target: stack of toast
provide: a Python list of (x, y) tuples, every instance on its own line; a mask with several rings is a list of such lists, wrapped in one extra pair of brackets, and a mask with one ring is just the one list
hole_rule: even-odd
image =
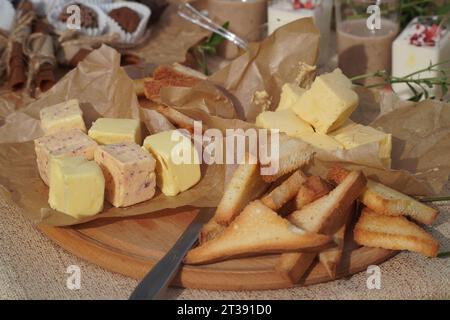
[(336, 279), (344, 248), (344, 244), (349, 234), (353, 235), (353, 241), (362, 246), (418, 252), (430, 257), (436, 257), (440, 244), (418, 224), (431, 225), (437, 216), (438, 211), (421, 203), (412, 198), (368, 178), (361, 171), (349, 171), (340, 167), (330, 167), (327, 177), (306, 176), (301, 169), (313, 155), (306, 154), (298, 161), (284, 161), (281, 153), (280, 165), (283, 169), (284, 176), (260, 176), (259, 164), (242, 163), (235, 171), (213, 218), (204, 226), (199, 238), (198, 246), (190, 250), (184, 260), (186, 264), (208, 264), (229, 259), (273, 253), (279, 254), (279, 261), (274, 269), (293, 283), (297, 283), (316, 260), (323, 264), (331, 278)]

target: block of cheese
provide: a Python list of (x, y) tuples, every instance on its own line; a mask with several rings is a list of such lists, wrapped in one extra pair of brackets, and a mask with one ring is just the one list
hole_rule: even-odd
[(51, 157), (81, 156), (88, 160), (92, 160), (94, 155), (94, 151), (98, 144), (78, 129), (73, 129), (68, 131), (62, 131), (55, 134), (44, 136), (35, 140), (35, 150), (37, 158), (37, 164), (40, 175), (45, 184), (49, 185), (49, 167), (48, 169), (49, 163)]
[(114, 144), (98, 146), (94, 154), (94, 160), (98, 163), (102, 170), (105, 178), (105, 197), (114, 207), (124, 207), (133, 205), (150, 199), (154, 196), (156, 184), (155, 169), (155, 161), (149, 153), (133, 142)]
[(287, 109), (279, 111), (266, 111), (259, 114), (256, 119), (256, 125), (263, 128), (270, 129), (278, 129), (283, 132), (290, 136), (296, 137), (305, 132), (314, 132), (314, 131), (310, 124), (304, 121), (300, 118), (290, 109)]
[(82, 157), (57, 157), (50, 160), (50, 166), (49, 206), (54, 209), (78, 219), (87, 216), (92, 216), (102, 211), (104, 200), (105, 179), (99, 166), (93, 161), (89, 161)]
[(183, 135), (178, 130), (170, 130), (154, 134), (145, 138), (143, 146), (146, 150), (150, 152), (156, 160), (156, 169), (157, 185), (166, 196), (173, 196), (188, 189), (197, 183), (201, 178), (199, 156), (193, 144), (189, 138)]
[(326, 150), (328, 151), (339, 150), (343, 150), (344, 146), (336, 140), (329, 136), (325, 134), (318, 133), (312, 132), (314, 133), (304, 133), (299, 136), (299, 138), (308, 143), (320, 149)]
[(344, 76), (340, 69), (336, 69), (334, 72), (322, 75), (316, 78), (309, 90), (303, 94), (293, 107), (295, 113), (314, 127), (316, 132), (323, 133), (327, 133), (337, 128), (343, 124), (357, 107), (359, 98), (357, 94), (352, 89), (352, 84), (350, 80)]
[(390, 168), (391, 164), (392, 137), (391, 135), (368, 126), (366, 126), (351, 122), (349, 122), (339, 129), (330, 133), (333, 138), (341, 143), (345, 149), (350, 149), (371, 143), (377, 143), (379, 148), (379, 157), (385, 167)]
[(282, 110), (291, 109), (293, 106), (300, 98), (306, 91), (305, 89), (301, 88), (295, 84), (291, 83), (285, 83), (282, 87), (282, 91), (280, 97), (280, 101), (277, 108), (277, 111)]
[(78, 100), (72, 99), (59, 104), (58, 104), (41, 109), (40, 114), (41, 126), (45, 134), (51, 134), (55, 133), (59, 131), (64, 131), (72, 129), (79, 129), (84, 132), (86, 132), (86, 128), (85, 123), (83, 119), (83, 114), (81, 109), (80, 109)]
[(141, 145), (141, 132), (140, 121), (136, 119), (127, 119), (105, 118), (98, 118), (92, 125), (88, 133), (90, 137), (100, 144), (112, 144), (126, 142), (134, 142)]

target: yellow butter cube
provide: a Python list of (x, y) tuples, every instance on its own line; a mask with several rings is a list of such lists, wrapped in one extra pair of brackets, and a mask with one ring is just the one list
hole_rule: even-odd
[(83, 118), (83, 114), (81, 109), (80, 109), (78, 100), (72, 99), (59, 104), (58, 104), (41, 109), (40, 113), (41, 125), (42, 129), (44, 130), (45, 134), (52, 134), (60, 131), (64, 131), (74, 129), (79, 129), (84, 132), (86, 132), (86, 127)]
[(152, 156), (138, 145), (132, 142), (127, 143), (113, 144), (100, 146), (95, 150), (94, 159), (99, 165), (104, 173), (106, 186), (105, 191), (105, 196), (108, 201), (116, 207), (123, 207), (130, 206), (150, 199), (155, 195), (156, 179), (154, 171), (155, 167), (155, 161)]
[(295, 137), (300, 135), (305, 132), (315, 132), (311, 126), (311, 125), (301, 119), (290, 109), (278, 111), (273, 112), (269, 111), (263, 112), (257, 116), (256, 121), (256, 125), (263, 128), (270, 129), (278, 129), (283, 132), (290, 136)]
[(326, 150), (327, 151), (342, 150), (345, 148), (344, 147), (341, 143), (329, 136), (325, 134), (318, 133), (312, 132), (314, 133), (304, 133), (299, 136), (299, 138), (308, 143), (320, 149)]
[(112, 144), (126, 142), (133, 142), (141, 145), (141, 132), (140, 121), (136, 119), (127, 119), (105, 118), (98, 118), (92, 125), (88, 133), (90, 137), (100, 144)]
[(143, 148), (150, 152), (156, 160), (156, 179), (157, 185), (166, 196), (173, 196), (188, 189), (197, 183), (201, 177), (199, 156), (193, 144), (189, 138), (183, 135), (178, 130), (171, 130), (162, 132), (146, 137), (144, 141)]
[(54, 209), (78, 219), (83, 217), (92, 216), (102, 211), (103, 207), (104, 197), (105, 180), (102, 172), (99, 166), (93, 161), (89, 161), (81, 157), (64, 157), (62, 158), (52, 158), (50, 162), (50, 176), (49, 199), (49, 205)]
[(291, 83), (287, 83), (282, 86), (282, 91), (280, 96), (280, 100), (278, 106), (276, 110), (278, 111), (282, 110), (291, 109), (300, 98), (306, 91), (305, 89), (301, 88), (295, 84)]
[(330, 133), (331, 136), (342, 144), (347, 150), (371, 143), (377, 143), (379, 150), (379, 157), (385, 167), (390, 168), (391, 164), (392, 139), (391, 135), (368, 126), (357, 124), (349, 121), (346, 125), (339, 129)]
[(309, 90), (302, 95), (293, 108), (296, 114), (309, 123), (314, 127), (316, 132), (323, 133), (327, 133), (341, 126), (349, 117), (356, 108), (358, 104), (358, 95), (352, 89), (352, 84), (350, 80), (342, 74), (341, 69), (337, 69), (333, 72), (317, 77)]

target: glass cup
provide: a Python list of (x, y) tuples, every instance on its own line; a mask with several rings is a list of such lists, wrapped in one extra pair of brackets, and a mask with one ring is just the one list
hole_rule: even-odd
[[(336, 0), (337, 45), (339, 66), (346, 75), (351, 78), (357, 76), (384, 70), (390, 73), (391, 69), (392, 44), (399, 31), (400, 4), (400, 0)], [(358, 82), (368, 85), (380, 82), (377, 78), (362, 79)]]
[[(229, 30), (248, 42), (252, 42), (261, 40), (263, 35), (263, 30), (262, 26), (266, 24), (267, 20), (267, 0), (208, 0), (207, 5), (208, 15), (217, 23), (221, 25), (228, 21), (229, 23)], [(220, 54), (228, 59), (232, 59), (236, 57), (241, 53), (238, 47), (229, 41), (225, 41), (223, 45), (220, 49)]]

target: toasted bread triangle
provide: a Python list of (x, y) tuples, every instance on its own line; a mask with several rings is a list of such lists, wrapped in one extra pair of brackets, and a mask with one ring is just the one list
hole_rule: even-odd
[(348, 209), (351, 205), (360, 195), (366, 184), (365, 176), (360, 171), (353, 171), (333, 190), (327, 195), (322, 197), (315, 201), (294, 212), (288, 219), (297, 226), (310, 231), (333, 235), (342, 225), (346, 223), (348, 215)]
[(322, 249), (330, 243), (331, 237), (310, 232), (308, 232), (296, 227), (280, 216), (275, 212), (265, 206), (261, 201), (258, 200), (250, 203), (234, 221), (217, 237), (189, 251), (185, 259), (185, 264), (201, 264), (214, 262), (234, 257), (253, 255), (257, 254), (287, 252), (296, 251), (316, 251)]
[(275, 211), (279, 209), (290, 200), (294, 198), (297, 194), (302, 185), (307, 179), (305, 175), (299, 170), (297, 170), (287, 179), (277, 187), (265, 196), (260, 199), (266, 206)]
[(308, 163), (312, 158), (314, 154), (314, 150), (312, 146), (301, 140), (284, 135), (280, 135), (279, 142), (279, 156), (278, 169), (275, 174), (269, 175), (264, 175), (263, 177), (264, 181), (270, 183), (275, 181), (279, 178), (300, 168)]
[[(438, 211), (412, 198), (382, 184), (369, 179), (367, 185), (360, 198), (361, 202), (369, 208), (378, 213), (391, 216), (408, 216), (416, 221), (430, 226), (435, 220), (438, 214)], [(339, 184), (350, 171), (340, 167), (334, 167), (329, 170), (327, 179)]]
[(439, 243), (428, 233), (416, 224), (401, 216), (389, 216), (376, 213), (368, 208), (365, 208), (362, 213), (354, 229), (354, 239), (358, 244), (370, 247), (376, 247), (394, 250), (406, 250), (421, 253), (427, 256), (434, 257), (438, 254)]
[(264, 182), (260, 174), (260, 167), (258, 163), (254, 164), (245, 162), (247, 163), (240, 164), (234, 172), (232, 177), (224, 192), (224, 194), (218, 206), (213, 220), (220, 224), (227, 225), (236, 217), (249, 202), (255, 199), (263, 193), (267, 189), (269, 185)]
[[(340, 185), (339, 185), (327, 195), (322, 197), (315, 201), (294, 212), (288, 219), (297, 226), (313, 232), (328, 234), (334, 234), (345, 224), (351, 211), (349, 209), (354, 201), (358, 198), (365, 186), (366, 182), (365, 176), (360, 171), (355, 171), (347, 175)], [(280, 259), (275, 269), (281, 273), (281, 275), (287, 278), (294, 283), (298, 282), (307, 269), (307, 265), (313, 262), (310, 256), (298, 253), (288, 254), (281, 255)]]

